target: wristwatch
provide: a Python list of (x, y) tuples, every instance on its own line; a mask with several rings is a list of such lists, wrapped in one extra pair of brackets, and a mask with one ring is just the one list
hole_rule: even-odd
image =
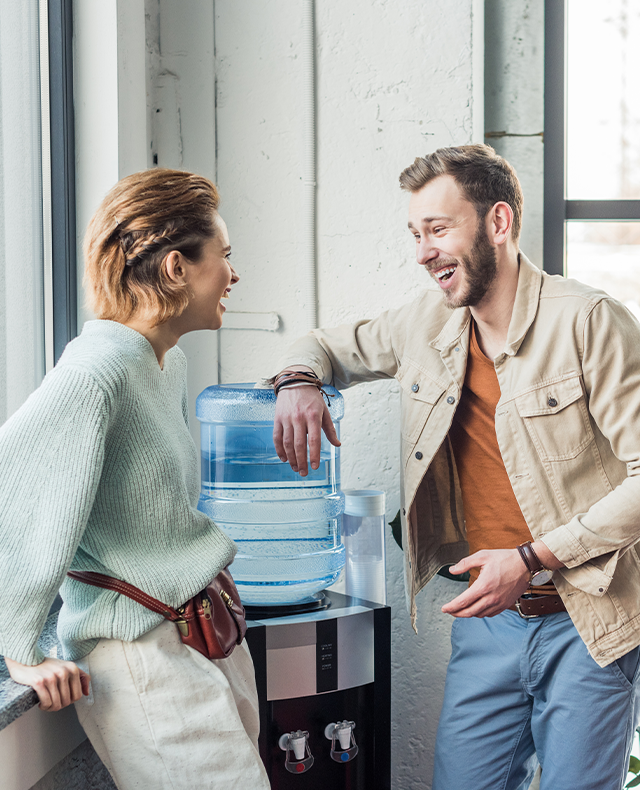
[(530, 586), (537, 586), (543, 585), (549, 582), (553, 575), (553, 570), (548, 569), (543, 566), (535, 552), (530, 541), (527, 541), (517, 547), (517, 548), (524, 563), (530, 573)]

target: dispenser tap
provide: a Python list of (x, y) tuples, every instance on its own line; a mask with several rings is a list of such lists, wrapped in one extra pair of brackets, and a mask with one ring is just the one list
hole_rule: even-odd
[[(330, 756), (334, 761), (347, 763), (352, 760), (358, 754), (358, 747), (356, 744), (354, 734), (355, 722), (346, 720), (336, 723), (331, 723), (326, 726), (324, 731), (325, 737), (331, 741), (331, 749)], [(341, 751), (336, 749), (336, 738), (338, 739)]]
[[(314, 758), (311, 754), (308, 741), (309, 737), (309, 732), (300, 730), (282, 734), (278, 741), (279, 749), (286, 751), (285, 764), (286, 770), (292, 773), (303, 773), (309, 770), (312, 766), (314, 762)], [(289, 759), (291, 751), (293, 751), (294, 760)]]

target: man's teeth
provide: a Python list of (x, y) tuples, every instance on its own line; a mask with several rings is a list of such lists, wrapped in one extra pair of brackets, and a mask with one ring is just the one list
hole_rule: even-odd
[(443, 269), (437, 272), (435, 275), (440, 281), (448, 279), (454, 272), (456, 268), (455, 266)]

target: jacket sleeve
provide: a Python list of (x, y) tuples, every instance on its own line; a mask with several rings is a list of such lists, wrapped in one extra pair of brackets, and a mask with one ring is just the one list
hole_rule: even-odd
[(403, 344), (403, 327), (406, 323), (408, 307), (386, 311), (373, 320), (362, 320), (349, 325), (342, 325), (332, 329), (317, 329), (297, 340), (279, 361), (275, 374), (290, 365), (303, 364), (312, 368), (324, 383), (343, 389), (359, 382), (394, 377), (399, 367), (400, 349)]
[(107, 413), (104, 393), (87, 373), (66, 365), (52, 371), (25, 403), (0, 429), (0, 625), (0, 654), (27, 665), (42, 663), (44, 656), (37, 643), (48, 612), (75, 554), (91, 511), (102, 470)]
[(596, 596), (604, 594), (613, 575), (619, 556), (640, 540), (640, 326), (626, 308), (608, 297), (597, 302), (586, 318), (583, 337), (583, 375), (591, 417), (610, 444), (614, 455), (627, 465), (627, 477), (608, 494), (594, 504), (584, 513), (579, 513), (566, 524), (546, 534), (542, 539), (556, 557), (570, 569), (587, 563), (600, 570), (599, 574), (589, 574), (590, 583), (578, 573), (571, 578), (573, 584)]

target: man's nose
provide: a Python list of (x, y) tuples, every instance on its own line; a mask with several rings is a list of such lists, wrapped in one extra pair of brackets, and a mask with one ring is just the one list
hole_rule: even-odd
[(417, 249), (417, 255), (416, 253), (417, 262), (421, 265), (425, 265), (437, 258), (438, 254), (438, 250), (437, 250), (429, 237), (422, 237)]

